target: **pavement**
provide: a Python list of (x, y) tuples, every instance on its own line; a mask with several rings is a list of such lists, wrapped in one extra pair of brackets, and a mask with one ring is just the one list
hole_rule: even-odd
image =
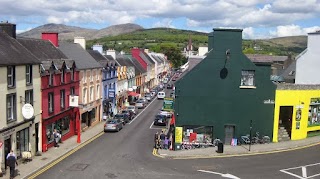
[[(77, 143), (77, 137), (76, 135), (64, 141), (60, 145), (60, 147), (56, 148), (53, 147), (48, 149), (48, 151), (41, 154), (41, 156), (33, 156), (32, 161), (25, 163), (18, 161), (20, 163), (17, 167), (19, 175), (15, 178), (34, 178), (39, 175), (43, 171), (44, 171), (58, 163), (62, 160), (89, 143), (103, 134), (103, 127), (104, 123), (103, 121), (81, 133), (81, 143)], [(10, 178), (10, 172), (7, 168), (5, 175), (1, 178)]]
[(157, 152), (155, 148), (153, 151), (153, 155), (159, 157), (163, 158), (176, 159), (184, 159), (207, 158), (217, 158), (226, 157), (247, 156), (252, 155), (267, 154), (283, 152), (301, 149), (317, 145), (320, 145), (320, 136), (310, 137), (305, 139), (299, 140), (293, 140), (274, 143), (264, 144), (255, 144), (250, 146), (250, 152), (249, 149), (249, 145), (242, 145), (238, 146), (224, 145), (223, 153), (217, 153), (217, 147), (199, 148), (192, 149), (188, 150), (178, 150), (176, 151), (160, 149)]

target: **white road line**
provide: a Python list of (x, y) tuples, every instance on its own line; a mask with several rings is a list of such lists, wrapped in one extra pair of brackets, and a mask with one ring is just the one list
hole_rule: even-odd
[(305, 166), (303, 167), (302, 168), (302, 175), (305, 179), (307, 176), (307, 170)]
[(153, 126), (154, 122), (155, 121), (153, 121), (150, 126), (149, 128), (152, 129), (151, 127)]
[(197, 171), (207, 173), (219, 175), (225, 178), (236, 179), (241, 179), (238, 177), (228, 173), (226, 174), (216, 172), (203, 170), (199, 170)]
[(282, 172), (288, 174), (292, 176), (294, 176), (300, 179), (305, 179), (305, 178), (298, 175), (292, 173), (284, 170), (279, 170)]
[(130, 123), (127, 123), (130, 124), (133, 122), (134, 122), (135, 118), (136, 119), (148, 108), (157, 98), (156, 97), (142, 110), (137, 116), (136, 115), (134, 119), (132, 119)]

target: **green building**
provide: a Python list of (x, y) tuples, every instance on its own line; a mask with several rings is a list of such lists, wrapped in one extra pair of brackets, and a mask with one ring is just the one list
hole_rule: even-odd
[(175, 84), (176, 90), (175, 109), (176, 126), (183, 127), (183, 141), (190, 141), (195, 140), (201, 142), (203, 141), (212, 142), (214, 138), (218, 138), (230, 145), (232, 138), (238, 138), (242, 135), (249, 134), (252, 125), (252, 134), (259, 132), (272, 138), (275, 92), (276, 86), (270, 79), (270, 75), (271, 71), (270, 64), (253, 64), (242, 52), (242, 30), (238, 29), (214, 29), (213, 33), (209, 33), (209, 53), (201, 62), (187, 72)]

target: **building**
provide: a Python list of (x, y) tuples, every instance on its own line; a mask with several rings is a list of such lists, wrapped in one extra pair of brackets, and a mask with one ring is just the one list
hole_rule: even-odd
[(0, 23), (0, 88), (1, 92), (0, 99), (0, 107), (2, 110), (0, 121), (0, 127), (1, 155), (0, 165), (2, 170), (5, 169), (6, 157), (12, 148), (19, 160), (22, 156), (22, 153), (26, 151), (31, 151), (32, 155), (41, 150), (41, 101), (40, 90), (41, 80), (39, 71), (39, 67), (41, 63), (35, 56), (16, 40), (16, 25), (9, 23)]
[(102, 99), (101, 91), (102, 79), (102, 67), (84, 48), (86, 43), (84, 38), (80, 37), (75, 37), (74, 43), (62, 42), (59, 45), (59, 49), (69, 58), (74, 60), (78, 69), (80, 70), (80, 75), (79, 80), (80, 78), (79, 91), (79, 105), (80, 113), (81, 125), (82, 131), (93, 125), (99, 123), (102, 119), (102, 113), (101, 109)]
[(54, 139), (53, 132), (55, 128), (62, 135), (62, 142), (76, 134), (76, 124), (75, 115), (78, 109), (69, 106), (69, 97), (72, 95), (79, 95), (79, 74), (74, 61), (67, 58), (59, 49), (55, 47), (51, 41), (45, 40), (51, 36), (56, 37), (57, 33), (43, 33), (42, 36), (44, 40), (39, 39), (19, 38), (18, 41), (41, 61), (40, 71), (41, 75), (41, 87), (42, 115), (41, 113), (42, 121), (42, 151), (45, 152), (54, 145)]
[(146, 75), (147, 77), (147, 70), (143, 68), (143, 67), (139, 62), (139, 61), (130, 55), (126, 55), (127, 58), (131, 61), (135, 68), (135, 84), (132, 88), (134, 93), (128, 95), (129, 102), (132, 101), (132, 97), (136, 97), (140, 95), (137, 94), (142, 94), (144, 90)]
[(319, 69), (320, 63), (319, 57), (320, 53), (319, 49), (320, 39), (320, 31), (318, 31), (313, 33), (309, 33), (308, 36), (307, 49), (305, 50), (296, 57), (296, 73), (295, 78), (296, 76), (295, 83), (298, 84), (320, 84), (320, 77), (319, 79), (320, 73)]
[(175, 110), (176, 126), (183, 128), (183, 140), (177, 142), (198, 140), (200, 142), (211, 142), (215, 138), (219, 138), (226, 144), (230, 144), (232, 139), (248, 134), (251, 125), (253, 134), (257, 131), (264, 135), (272, 136), (273, 126), (275, 91), (276, 87), (274, 83), (270, 81), (271, 67), (267, 64), (254, 65), (242, 52), (242, 30), (236, 29), (213, 29), (214, 42), (210, 37), (209, 46), (213, 48), (203, 60), (193, 60), (189, 64), (191, 69), (175, 83), (175, 94), (176, 96), (174, 110)]

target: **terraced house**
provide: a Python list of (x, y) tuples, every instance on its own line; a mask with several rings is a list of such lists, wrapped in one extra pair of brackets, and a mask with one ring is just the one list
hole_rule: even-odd
[(8, 154), (12, 148), (19, 160), (22, 156), (22, 152), (31, 151), (32, 155), (41, 149), (41, 102), (40, 89), (41, 80), (39, 71), (40, 61), (35, 56), (16, 40), (16, 25), (8, 23), (0, 23), (0, 105), (0, 109), (2, 109), (0, 121), (0, 134), (1, 150), (0, 168), (3, 170), (5, 166), (7, 153)]

